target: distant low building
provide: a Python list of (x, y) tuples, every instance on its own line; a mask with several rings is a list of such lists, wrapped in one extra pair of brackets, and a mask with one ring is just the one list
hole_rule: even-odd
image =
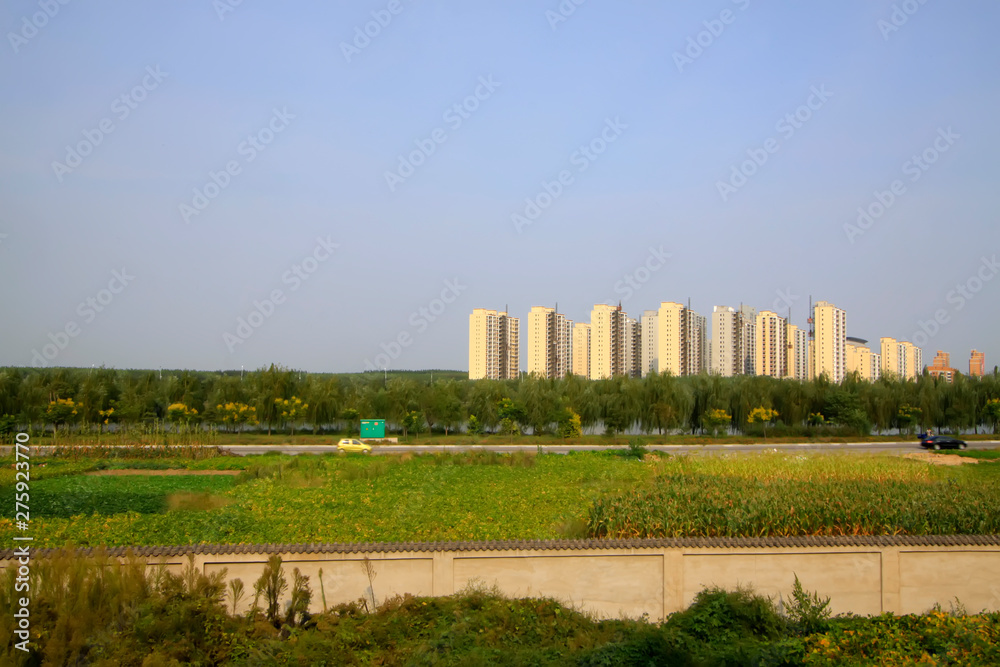
[(949, 383), (953, 382), (955, 376), (958, 372), (956, 369), (950, 366), (950, 354), (939, 350), (934, 358), (932, 365), (927, 368), (929, 374), (936, 378), (942, 377)]

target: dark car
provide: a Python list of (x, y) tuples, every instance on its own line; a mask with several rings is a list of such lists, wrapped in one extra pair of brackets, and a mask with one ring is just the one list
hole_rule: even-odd
[(921, 438), (921, 447), (937, 450), (945, 448), (951, 448), (964, 449), (968, 446), (965, 441), (953, 437), (940, 435), (935, 435), (931, 436), (925, 436)]

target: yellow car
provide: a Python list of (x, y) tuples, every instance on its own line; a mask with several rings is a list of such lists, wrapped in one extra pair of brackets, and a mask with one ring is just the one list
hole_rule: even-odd
[(367, 454), (371, 453), (372, 447), (360, 440), (356, 439), (341, 439), (338, 444), (337, 447), (338, 452), (351, 452)]

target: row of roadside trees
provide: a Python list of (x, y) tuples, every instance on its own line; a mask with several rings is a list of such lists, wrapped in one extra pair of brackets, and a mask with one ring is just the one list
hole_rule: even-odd
[(817, 432), (912, 433), (919, 428), (965, 432), (996, 431), (1000, 418), (1000, 377), (994, 374), (979, 378), (959, 375), (952, 384), (929, 376), (903, 381), (887, 377), (873, 383), (850, 377), (838, 385), (821, 378), (808, 382), (747, 376), (725, 378), (711, 375), (675, 377), (666, 374), (592, 381), (576, 376), (554, 381), (529, 377), (512, 381), (466, 380), (459, 372), (435, 372), (438, 379), (402, 372), (385, 377), (381, 372), (349, 375), (309, 374), (273, 365), (246, 373), (168, 372), (92, 369), (0, 368), (0, 431), (9, 433), (18, 428), (42, 430), (112, 429), (134, 424), (167, 423), (173, 428), (215, 427), (224, 430), (292, 431), (357, 431), (360, 418), (385, 418), (391, 429), (404, 434), (423, 431), (520, 432), (563, 434), (605, 432), (690, 433), (723, 432), (804, 435)]

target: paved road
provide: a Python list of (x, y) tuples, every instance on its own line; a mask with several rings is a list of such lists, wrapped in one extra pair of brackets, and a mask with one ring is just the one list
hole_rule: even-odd
[[(646, 448), (672, 454), (695, 453), (709, 453), (716, 454), (761, 452), (765, 451), (798, 452), (885, 453), (900, 454), (917, 451), (923, 451), (915, 440), (896, 442), (829, 443), (733, 444), (695, 445), (651, 445)], [(452, 453), (470, 451), (490, 451), (502, 453), (520, 452), (565, 454), (571, 451), (599, 451), (607, 449), (623, 449), (627, 446), (623, 440), (617, 445), (545, 445), (517, 444), (482, 446), (375, 444), (373, 454), (428, 453)], [(227, 445), (223, 447), (237, 455), (258, 455), (273, 451), (288, 454), (319, 454), (336, 452), (335, 445)], [(974, 450), (994, 449), (1000, 447), (1000, 441), (969, 441), (968, 448)], [(10, 455), (11, 446), (0, 447), (0, 456)], [(43, 446), (33, 450), (38, 454), (44, 455), (48, 446)]]
[[(742, 445), (736, 444), (714, 445), (653, 445), (646, 448), (673, 454), (688, 453), (742, 453), (767, 451), (804, 452), (889, 453), (899, 454), (917, 451), (922, 451), (917, 442), (912, 440), (903, 442), (831, 443), (798, 443)], [(468, 451), (491, 451), (504, 453), (519, 452), (539, 452), (539, 446), (523, 444), (480, 446), (374, 444), (373, 454), (461, 452)], [(225, 448), (239, 455), (263, 454), (270, 450), (290, 454), (304, 454), (329, 453), (335, 450), (335, 446), (306, 445), (302, 446), (283, 445), (273, 446), (245, 445), (230, 445)], [(617, 446), (595, 445), (541, 445), (540, 450), (545, 453), (565, 454), (571, 451), (598, 451), (606, 449), (621, 449), (626, 446), (624, 442)], [(1000, 447), (1000, 441), (971, 441), (968, 449), (992, 449)]]

